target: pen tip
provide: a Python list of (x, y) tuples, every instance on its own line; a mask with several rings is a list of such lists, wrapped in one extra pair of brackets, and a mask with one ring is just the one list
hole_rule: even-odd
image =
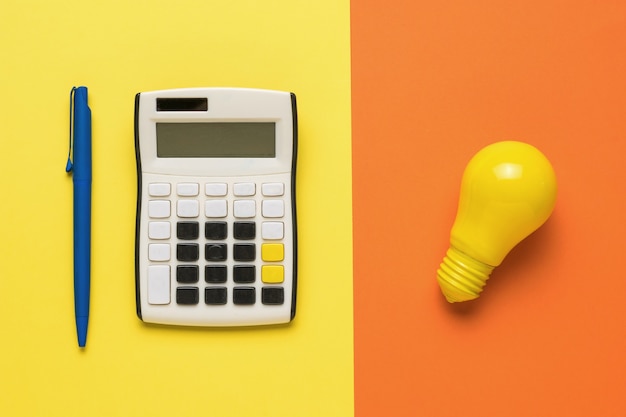
[(76, 325), (77, 329), (78, 343), (79, 347), (85, 347), (86, 343), (88, 323), (88, 318), (86, 317), (76, 317)]

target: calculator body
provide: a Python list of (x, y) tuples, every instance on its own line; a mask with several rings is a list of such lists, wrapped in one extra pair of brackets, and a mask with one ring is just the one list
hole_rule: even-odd
[(295, 317), (297, 272), (297, 245), (295, 191), (295, 175), (297, 148), (297, 118), (295, 94), (286, 92), (238, 88), (199, 88), (145, 92), (135, 95), (135, 138), (138, 178), (135, 257), (137, 314), (144, 322), (164, 324), (206, 326), (242, 326), (287, 323)]

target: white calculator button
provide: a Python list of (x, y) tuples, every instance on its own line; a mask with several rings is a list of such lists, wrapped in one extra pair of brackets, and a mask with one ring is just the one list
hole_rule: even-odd
[(250, 218), (256, 216), (256, 202), (253, 200), (234, 200), (234, 216), (238, 218)]
[(170, 303), (170, 267), (166, 265), (150, 265), (148, 269), (147, 279), (148, 283), (147, 288), (147, 298), (149, 304), (154, 304), (161, 305)]
[(170, 202), (167, 200), (152, 200), (148, 202), (148, 213), (149, 217), (154, 218), (166, 218), (170, 216)]
[(262, 194), (265, 196), (282, 196), (284, 193), (284, 184), (282, 183), (266, 183), (262, 184)]
[(235, 183), (233, 187), (233, 192), (235, 196), (252, 196), (255, 194), (256, 190), (255, 183)]
[(152, 196), (166, 196), (170, 195), (171, 189), (171, 187), (169, 183), (151, 183), (148, 187), (149, 195)]
[(279, 218), (284, 216), (284, 204), (283, 200), (263, 200), (262, 205), (262, 213), (263, 217), (272, 218)]
[(227, 200), (207, 200), (205, 203), (205, 213), (206, 217), (215, 218), (222, 218), (227, 216)]
[(170, 261), (170, 244), (148, 244), (148, 256), (150, 261)]
[(281, 222), (262, 222), (262, 238), (268, 240), (279, 240), (284, 238), (284, 224)]
[(150, 239), (168, 239), (171, 237), (170, 226), (170, 222), (149, 222), (148, 231), (148, 235)]
[(199, 202), (196, 200), (179, 200), (177, 203), (177, 214), (179, 217), (188, 218), (198, 217), (199, 213)]
[(177, 194), (180, 196), (197, 196), (199, 193), (199, 185), (196, 183), (181, 183), (177, 184)]
[(225, 196), (227, 193), (227, 184), (225, 183), (207, 183), (205, 186), (205, 194), (208, 196)]

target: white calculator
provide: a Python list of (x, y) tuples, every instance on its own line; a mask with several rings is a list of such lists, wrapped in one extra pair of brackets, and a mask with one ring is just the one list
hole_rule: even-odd
[(294, 318), (296, 306), (297, 260), (295, 181), (297, 138), (296, 95), (288, 92), (239, 88), (196, 88), (145, 92), (135, 95), (135, 139), (138, 174), (138, 193), (135, 249), (137, 314), (144, 322), (179, 325), (212, 326), (242, 326), (287, 323)]

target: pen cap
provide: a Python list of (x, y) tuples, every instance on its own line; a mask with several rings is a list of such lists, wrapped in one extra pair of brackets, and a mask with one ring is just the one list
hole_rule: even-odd
[(91, 180), (92, 175), (91, 168), (92, 147), (91, 140), (91, 112), (88, 106), (88, 92), (87, 87), (82, 86), (76, 88), (74, 94), (74, 115), (73, 138), (73, 180)]

